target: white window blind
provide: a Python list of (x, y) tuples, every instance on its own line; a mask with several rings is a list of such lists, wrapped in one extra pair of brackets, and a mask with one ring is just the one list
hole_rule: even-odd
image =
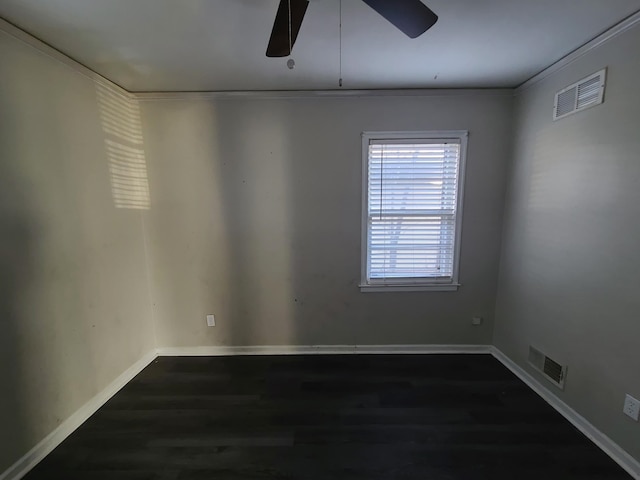
[(366, 220), (366, 278), (362, 278), (364, 284), (372, 285), (453, 284), (456, 279), (460, 173), (463, 145), (462, 138), (369, 138), (367, 147)]

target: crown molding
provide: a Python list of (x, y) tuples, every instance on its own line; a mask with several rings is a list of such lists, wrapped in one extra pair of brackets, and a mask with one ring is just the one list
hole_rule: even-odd
[(222, 99), (296, 99), (303, 98), (308, 99), (379, 97), (440, 97), (463, 96), (513, 96), (514, 89), (504, 88), (471, 89), (462, 88), (460, 89), (376, 89), (354, 90), (286, 90), (264, 91), (205, 91), (163, 92), (130, 92), (139, 101), (160, 100), (199, 100)]
[(640, 23), (640, 11), (638, 11), (617, 24), (554, 63), (517, 87), (515, 91), (516, 96), (555, 73), (563, 69), (592, 51), (596, 49), (627, 31), (633, 28)]
[(30, 47), (39, 53), (55, 60), (59, 62), (75, 72), (118, 93), (128, 98), (132, 98), (132, 94), (114, 82), (101, 75), (48, 44), (0, 17), (0, 33), (7, 35)]

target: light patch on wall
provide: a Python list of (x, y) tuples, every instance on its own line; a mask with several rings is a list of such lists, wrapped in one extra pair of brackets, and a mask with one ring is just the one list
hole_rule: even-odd
[(105, 135), (105, 145), (109, 166), (112, 196), (116, 208), (137, 209), (146, 210), (150, 209), (150, 196), (142, 131), (140, 109), (137, 101), (122, 95), (114, 90), (102, 85), (96, 84), (97, 97), (103, 131)]

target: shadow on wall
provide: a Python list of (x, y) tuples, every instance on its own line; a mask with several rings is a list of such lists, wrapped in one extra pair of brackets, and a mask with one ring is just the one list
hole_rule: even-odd
[[(64, 371), (65, 366), (74, 363), (72, 349), (60, 340), (71, 319), (77, 318), (79, 307), (76, 298), (83, 298), (83, 280), (70, 281), (64, 269), (81, 233), (76, 221), (78, 217), (76, 192), (71, 188), (69, 132), (62, 120), (72, 116), (66, 109), (71, 90), (55, 96), (39, 84), (39, 76), (31, 76), (27, 82), (23, 70), (6, 68), (0, 70), (3, 87), (0, 103), (3, 124), (0, 133), (0, 380), (0, 473), (8, 468), (68, 416), (61, 401), (67, 393), (61, 383), (73, 377), (75, 371)], [(85, 338), (82, 326), (74, 325), (73, 334)], [(58, 223), (61, 218), (71, 219), (61, 229)], [(76, 365), (91, 365), (86, 356), (82, 362), (75, 361)], [(52, 89), (59, 88), (54, 79), (49, 79)], [(85, 343), (80, 342), (78, 350), (86, 350)]]
[[(95, 106), (89, 111), (81, 101), (75, 102), (76, 92), (56, 77), (48, 79), (48, 88), (43, 88), (38, 75), (25, 75), (25, 70), (4, 68), (0, 61), (0, 108), (2, 124), (0, 134), (0, 475), (105, 385), (94, 379), (105, 372), (100, 363), (104, 350), (98, 328), (110, 333), (119, 322), (117, 305), (112, 302), (126, 287), (116, 289), (106, 283), (119, 278), (124, 286), (133, 284), (115, 262), (106, 262), (96, 252), (101, 248), (110, 248), (109, 255), (121, 255), (117, 242), (126, 242), (99, 213), (104, 204), (109, 207), (109, 179), (115, 208), (148, 209), (150, 204), (146, 167), (137, 105), (107, 89), (98, 87), (97, 100), (100, 118)], [(106, 319), (102, 324), (90, 320), (94, 312)]]
[[(29, 441), (27, 437), (28, 419), (24, 399), (25, 386), (23, 382), (24, 367), (22, 359), (26, 354), (23, 339), (23, 301), (30, 284), (36, 239), (38, 234), (38, 226), (31, 208), (26, 181), (13, 167), (7, 156), (12, 154), (12, 125), (8, 123), (0, 129), (0, 380), (2, 384), (0, 391), (0, 474), (14, 462), (16, 453), (22, 452)], [(11, 105), (0, 95), (0, 111), (5, 112), (5, 119), (10, 117)]]
[[(214, 109), (218, 151), (213, 153), (214, 170), (219, 179), (223, 229), (229, 249), (227, 259), (230, 331), (227, 341), (230, 345), (291, 345), (358, 344), (357, 327), (360, 313), (353, 303), (358, 298), (360, 199), (359, 183), (360, 179), (359, 136), (357, 131), (350, 145), (341, 144), (340, 130), (347, 128), (348, 119), (339, 119), (322, 109), (332, 110), (320, 101), (312, 106), (317, 116), (309, 117), (310, 106), (281, 100), (263, 100), (250, 102), (222, 101), (215, 102)], [(330, 119), (318, 130), (318, 117)], [(206, 274), (215, 277), (211, 270)]]
[(299, 344), (294, 320), (293, 263), (292, 199), (290, 195), (290, 172), (284, 158), (290, 151), (288, 144), (288, 133), (283, 125), (284, 115), (276, 108), (259, 112), (249, 106), (249, 111), (234, 108), (234, 102), (220, 102), (215, 110), (218, 141), (214, 169), (220, 189), (221, 212), (223, 223), (222, 230), (227, 237), (228, 253), (228, 294), (230, 327), (228, 340), (230, 345)]

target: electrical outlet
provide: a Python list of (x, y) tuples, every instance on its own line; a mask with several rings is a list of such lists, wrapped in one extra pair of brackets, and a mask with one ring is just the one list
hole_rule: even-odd
[(627, 394), (625, 398), (625, 402), (623, 411), (625, 415), (629, 416), (637, 422), (639, 418), (640, 408), (640, 401), (633, 397)]
[(206, 316), (207, 324), (207, 326), (211, 327), (215, 327), (215, 316), (212, 314), (210, 314)]
[(483, 318), (478, 316), (476, 316), (472, 318), (472, 325), (474, 326), (478, 326), (482, 325), (483, 321)]

